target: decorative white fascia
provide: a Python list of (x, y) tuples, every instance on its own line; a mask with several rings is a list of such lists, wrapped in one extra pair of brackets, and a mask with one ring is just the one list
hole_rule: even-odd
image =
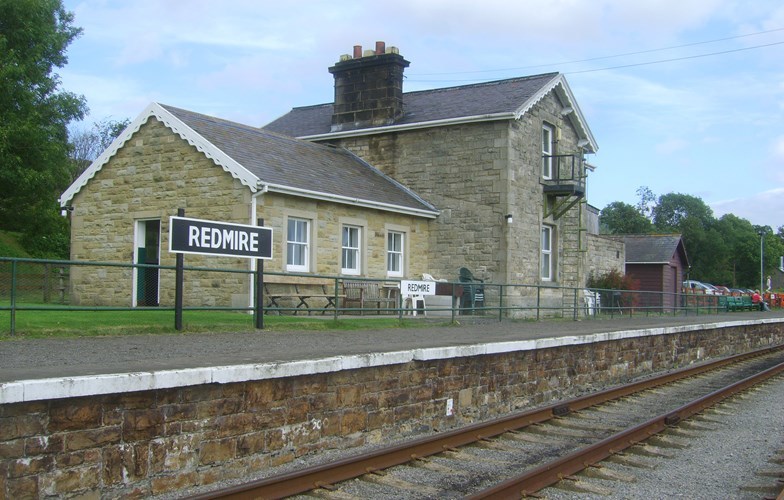
[(595, 153), (598, 149), (598, 145), (594, 137), (566, 80), (564, 75), (559, 73), (546, 85), (524, 103), (515, 113), (515, 118), (519, 119), (548, 94), (554, 90), (560, 98), (564, 106), (571, 108), (574, 112), (567, 114), (566, 119), (570, 120), (578, 131), (578, 137), (588, 140), (588, 151)]
[(157, 103), (151, 103), (110, 145), (63, 193), (59, 200), (61, 207), (65, 207), (73, 198), (103, 167), (150, 118), (154, 117), (160, 121), (168, 128), (185, 140), (223, 169), (249, 188), (252, 192), (256, 192), (259, 179), (253, 174), (209, 141), (193, 130), (167, 110)]
[(265, 182), (264, 187), (271, 192), (332, 202), (368, 208), (414, 216), (435, 219), (441, 213), (438, 211), (420, 209), (356, 198), (315, 191), (275, 184), (266, 184)]

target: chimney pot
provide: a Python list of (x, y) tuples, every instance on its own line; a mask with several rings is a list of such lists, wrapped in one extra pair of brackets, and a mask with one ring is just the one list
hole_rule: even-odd
[(355, 45), (353, 48), (353, 58), (358, 58), (362, 57), (362, 46), (360, 45)]
[(375, 45), (375, 51), (376, 55), (384, 54), (385, 52), (385, 42), (381, 41), (377, 41)]

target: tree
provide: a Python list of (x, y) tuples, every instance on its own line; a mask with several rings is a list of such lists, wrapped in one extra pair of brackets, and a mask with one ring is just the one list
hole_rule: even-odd
[(646, 186), (642, 186), (637, 189), (636, 193), (640, 199), (636, 206), (638, 212), (648, 219), (651, 220), (653, 216), (653, 209), (656, 205), (656, 197), (652, 190)]
[(670, 193), (659, 197), (658, 204), (652, 209), (653, 217), (653, 223), (659, 230), (668, 231), (679, 231), (682, 225), (687, 218), (692, 218), (699, 222), (704, 228), (708, 227), (714, 219), (712, 211), (700, 198), (690, 195), (678, 193)]
[(130, 119), (125, 119), (121, 121), (117, 121), (107, 118), (93, 124), (92, 128), (88, 129), (83, 128), (73, 130), (70, 135), (71, 153), (70, 155), (72, 164), (70, 179), (72, 183), (111, 143), (130, 123)]
[(650, 221), (634, 207), (624, 202), (613, 202), (606, 206), (600, 213), (600, 222), (604, 230), (611, 234), (646, 234), (652, 232), (653, 227)]
[(716, 222), (715, 227), (728, 248), (729, 256), (727, 260), (728, 270), (731, 276), (731, 280), (719, 284), (729, 284), (733, 287), (748, 287), (755, 282), (755, 276), (758, 284), (759, 266), (759, 237), (754, 227), (748, 220), (740, 218), (732, 214), (726, 214)]
[[(0, 0), (0, 228), (21, 231), (31, 238), (36, 237), (32, 232), (36, 221), (47, 220), (58, 211), (57, 196), (68, 185), (70, 166), (67, 126), (70, 121), (83, 118), (86, 109), (84, 97), (60, 90), (59, 76), (52, 70), (66, 65), (65, 49), (82, 31), (72, 26), (73, 16), (64, 10), (61, 0)], [(46, 250), (46, 244), (37, 246)]]

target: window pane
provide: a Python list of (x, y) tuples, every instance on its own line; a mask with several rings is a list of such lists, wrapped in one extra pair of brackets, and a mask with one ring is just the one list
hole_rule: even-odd
[(551, 270), (550, 261), (550, 255), (546, 254), (542, 254), (542, 264), (541, 277), (544, 279), (550, 279), (550, 268)]

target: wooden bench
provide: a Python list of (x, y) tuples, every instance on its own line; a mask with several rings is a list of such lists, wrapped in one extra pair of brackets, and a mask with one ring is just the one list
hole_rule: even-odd
[[(292, 310), (295, 316), (300, 309), (307, 310), (309, 316), (315, 310), (320, 310), (322, 315), (330, 309), (336, 309), (336, 300), (344, 296), (334, 294), (334, 281), (330, 280), (300, 277), (271, 276), (269, 281), (265, 280), (264, 287), (264, 294), (267, 302), (265, 308), (268, 312), (274, 310), (280, 312), (284, 310)], [(312, 305), (315, 298), (324, 304), (316, 308)], [(284, 307), (284, 301), (291, 301), (292, 307)]]
[(385, 308), (396, 308), (398, 301), (397, 294), (392, 292), (398, 286), (385, 286), (381, 283), (372, 281), (343, 281), (343, 308), (349, 308), (350, 304), (357, 304), (361, 314), (363, 314), (367, 304), (372, 306), (380, 315), (383, 303)]

